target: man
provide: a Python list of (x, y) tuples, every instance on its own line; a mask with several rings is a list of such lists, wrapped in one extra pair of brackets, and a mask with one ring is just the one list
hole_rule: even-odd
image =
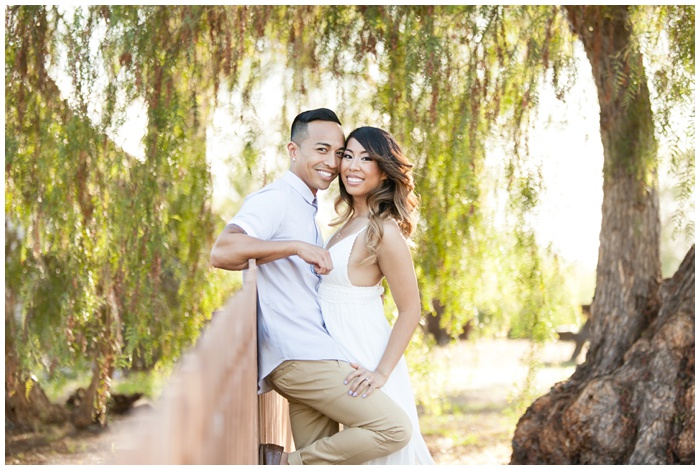
[[(278, 180), (246, 198), (242, 208), (233, 218), (216, 241), (211, 254), (212, 266), (223, 269), (240, 270), (247, 268), (249, 258), (258, 263), (258, 389), (261, 394), (274, 389), (288, 400), (292, 431), (297, 451), (283, 454), (281, 446), (261, 444), (261, 463), (302, 464), (357, 464), (398, 451), (410, 441), (411, 423), (400, 407), (379, 390), (366, 398), (349, 396), (345, 379), (353, 370), (325, 328), (317, 296), (320, 276), (332, 270), (331, 256), (322, 246), (322, 238), (315, 219), (317, 209), (316, 191), (327, 189), (338, 174), (338, 166), (344, 147), (344, 134), (339, 120), (333, 111), (321, 108), (300, 113), (294, 120), (287, 149), (290, 159), (290, 169)], [(339, 422), (343, 424), (344, 430), (339, 432)]]

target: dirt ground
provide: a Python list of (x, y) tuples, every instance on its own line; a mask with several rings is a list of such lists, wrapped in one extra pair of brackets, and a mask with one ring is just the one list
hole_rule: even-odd
[[(528, 342), (503, 339), (475, 343), (463, 342), (438, 349), (433, 353), (435, 362), (444, 373), (436, 391), (442, 396), (443, 410), (440, 414), (421, 414), (421, 431), (437, 465), (507, 465), (510, 459), (510, 440), (518, 417), (511, 412), (518, 388), (526, 378), (527, 368), (522, 360), (528, 351)], [(5, 465), (80, 465), (109, 464), (116, 446), (120, 422), (129, 418), (122, 418), (103, 431), (74, 431), (70, 425), (47, 428), (40, 432), (22, 432), (5, 426)], [(557, 382), (565, 379), (573, 373), (574, 366), (567, 363), (573, 349), (573, 343), (562, 342), (545, 345), (540, 357), (543, 365), (536, 374), (536, 385), (541, 395)]]
[[(422, 433), (437, 465), (508, 465), (511, 454), (511, 439), (518, 418), (524, 410), (516, 414), (516, 403), (528, 371), (525, 361), (530, 346), (527, 341), (501, 339), (471, 343), (462, 342), (436, 351), (436, 362), (444, 364), (447, 380), (442, 386), (442, 392), (448, 402), (447, 411), (438, 417), (423, 414), (420, 418)], [(569, 342), (559, 342), (545, 345), (537, 357), (542, 363), (536, 373), (534, 381), (537, 396), (544, 394), (556, 383), (566, 379), (574, 372), (575, 364), (568, 362), (575, 346)], [(583, 353), (579, 358), (579, 363), (585, 358)]]

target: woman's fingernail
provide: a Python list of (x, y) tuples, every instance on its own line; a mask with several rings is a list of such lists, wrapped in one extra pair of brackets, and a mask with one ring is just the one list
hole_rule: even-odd
[(354, 392), (350, 391), (347, 393), (352, 396), (354, 394), (352, 393)]
[(356, 391), (353, 395), (353, 397), (356, 397), (357, 396), (357, 392)]
[(366, 398), (367, 396), (368, 395), (364, 394), (363, 393), (362, 398)]
[(348, 385), (346, 384), (348, 383), (347, 380), (346, 381), (345, 379), (344, 384)]

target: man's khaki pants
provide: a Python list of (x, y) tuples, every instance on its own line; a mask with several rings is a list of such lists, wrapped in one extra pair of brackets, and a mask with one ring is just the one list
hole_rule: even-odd
[[(400, 407), (380, 390), (376, 390), (368, 397), (353, 397), (348, 394), (349, 386), (344, 384), (345, 377), (353, 370), (347, 362), (329, 361), (285, 361), (268, 376), (267, 381), (277, 392), (288, 400), (292, 433), (297, 450), (289, 455), (289, 464), (344, 464), (349, 465), (361, 463), (396, 452), (408, 444), (413, 428), (408, 417)], [(339, 432), (339, 423), (343, 424), (343, 430)]]

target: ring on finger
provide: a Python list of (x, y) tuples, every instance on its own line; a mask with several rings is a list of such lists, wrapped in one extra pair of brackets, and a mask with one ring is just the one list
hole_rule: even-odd
[(365, 377), (361, 382), (361, 383), (365, 381), (367, 381), (369, 385), (373, 385), (372, 384), (368, 377)]

